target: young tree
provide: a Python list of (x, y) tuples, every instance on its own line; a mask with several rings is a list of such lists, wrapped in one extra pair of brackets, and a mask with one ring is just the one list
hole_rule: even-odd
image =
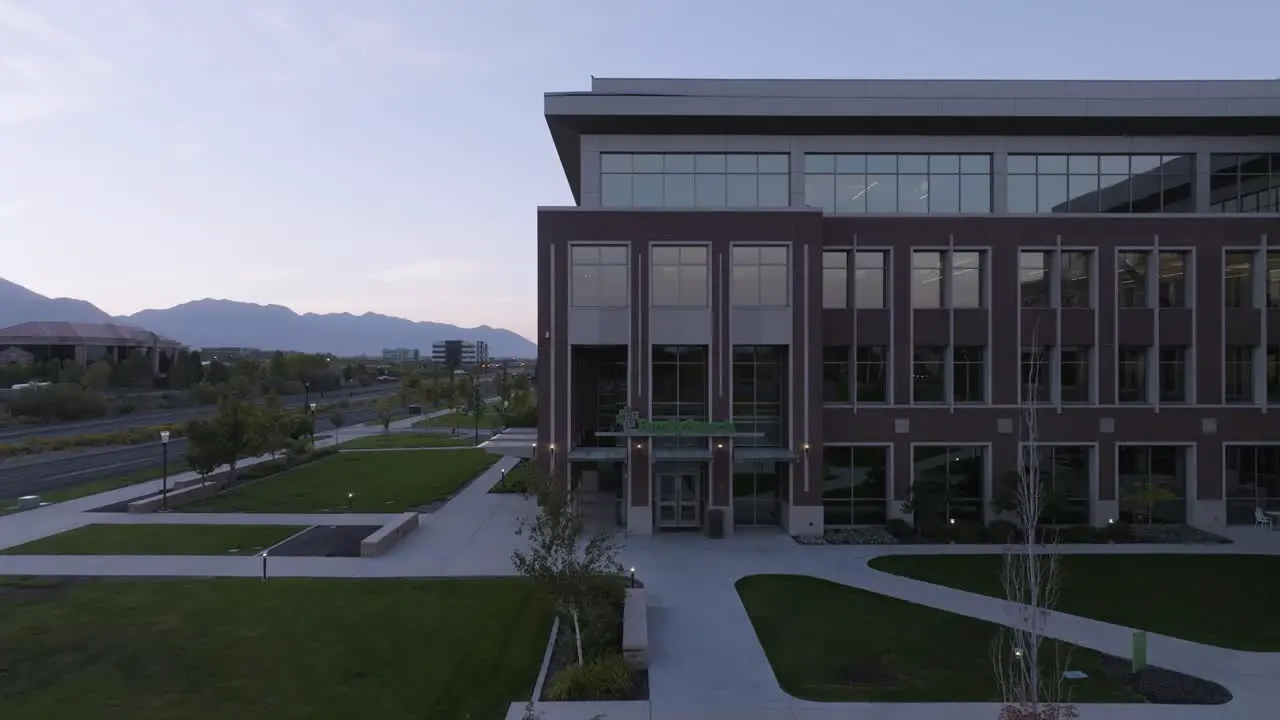
[(377, 401), (376, 405), (376, 409), (378, 420), (383, 429), (384, 433), (389, 431), (389, 426), (393, 419), (393, 411), (390, 399), (384, 396)]
[(264, 449), (274, 458), (283, 448), (288, 435), (287, 420), (286, 415), (280, 404), (278, 396), (275, 392), (271, 392), (265, 399), (262, 409), (262, 422), (261, 433)]
[(485, 414), (487, 409), (487, 405), (480, 397), (479, 393), (477, 392), (472, 403), (471, 410), (474, 422), (474, 444), (480, 445), (479, 430), (481, 421)]
[(345, 417), (341, 409), (334, 409), (329, 416), (329, 422), (333, 425), (335, 433), (335, 439), (338, 435), (340, 430), (345, 424)]
[(538, 512), (531, 524), (522, 523), (516, 534), (527, 536), (529, 543), (528, 550), (516, 550), (512, 555), (513, 566), (520, 574), (529, 577), (550, 595), (560, 613), (572, 621), (578, 664), (583, 663), (584, 626), (587, 633), (596, 630), (595, 623), (583, 623), (583, 617), (594, 618), (600, 616), (600, 581), (606, 577), (621, 575), (622, 569), (617, 557), (619, 546), (611, 533), (601, 531), (583, 543), (583, 522), (573, 505), (571, 495), (551, 479), (534, 477), (529, 484), (530, 492), (538, 499)]
[(188, 442), (186, 454), (186, 460), (190, 468), (201, 477), (202, 484), (206, 481), (207, 477), (216, 470), (225, 454), (220, 445), (222, 440), (212, 422), (201, 420), (194, 420), (187, 423), (186, 436)]
[[(993, 644), (992, 662), (1003, 705), (999, 720), (1064, 720), (1078, 717), (1078, 711), (1070, 702), (1063, 675), (1068, 666), (1069, 655), (1062, 644), (1056, 644), (1057, 651), (1049, 655), (1044, 645), (1045, 627), (1057, 600), (1060, 584), (1060, 558), (1053, 538), (1045, 537), (1042, 544), (1037, 532), (1045, 505), (1046, 491), (1040, 471), (1037, 409), (1034, 401), (1024, 404), (1020, 443), (1021, 469), (1012, 477), (1015, 521), (1021, 533), (1011, 539), (1003, 555), (1001, 578), (1005, 599), (1013, 616), (1009, 625), (1001, 628)], [(1032, 364), (1029, 384), (1033, 390), (1026, 397), (1038, 397), (1034, 390), (1040, 382), (1040, 363)], [(1036, 346), (1034, 328), (1031, 346)]]
[(219, 465), (227, 465), (229, 469), (229, 481), (234, 482), (239, 459), (253, 456), (262, 452), (262, 414), (259, 408), (242, 400), (239, 395), (232, 394), (220, 400), (218, 412), (213, 421), (214, 431), (218, 440), (213, 446), (220, 448)]

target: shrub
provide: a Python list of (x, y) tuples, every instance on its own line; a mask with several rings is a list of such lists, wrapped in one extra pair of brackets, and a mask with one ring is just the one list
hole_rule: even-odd
[(603, 700), (629, 697), (633, 684), (631, 667), (621, 655), (614, 655), (563, 668), (553, 677), (547, 689), (547, 697), (553, 701), (582, 700)]
[(984, 532), (985, 528), (981, 522), (973, 520), (959, 520), (952, 526), (951, 537), (957, 544), (977, 544), (983, 542), (985, 538)]
[(892, 518), (887, 521), (885, 530), (895, 537), (907, 536), (913, 534), (913, 528), (907, 521), (901, 518)]
[(1016, 524), (1011, 521), (1002, 519), (993, 521), (986, 526), (984, 534), (989, 542), (1002, 543), (1014, 542), (1018, 540), (1021, 534)]
[(35, 418), (42, 422), (67, 422), (97, 418), (105, 415), (107, 410), (106, 400), (97, 393), (87, 391), (75, 384), (56, 384), (44, 387), (22, 390), (12, 396), (9, 406), (10, 412), (15, 416), (23, 416)]
[(1096, 529), (1087, 525), (1075, 525), (1058, 529), (1057, 536), (1058, 542), (1067, 543), (1093, 543), (1097, 541), (1099, 534)]

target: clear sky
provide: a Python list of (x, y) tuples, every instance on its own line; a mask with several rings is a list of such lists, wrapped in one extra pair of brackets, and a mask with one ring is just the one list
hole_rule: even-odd
[(209, 296), (289, 306), (299, 311), (370, 311), (468, 326), (487, 324), (534, 335), (536, 206), (572, 203), (541, 113), (543, 91), (587, 90), (591, 76), (672, 77), (1035, 78), (1280, 78), (1280, 3), (1262, 0), (1077, 0), (1053, 3), (1024, 0), (791, 0), (649, 0), (645, 2), (554, 0), (0, 0), (0, 276), (47, 295), (82, 297), (117, 315)]

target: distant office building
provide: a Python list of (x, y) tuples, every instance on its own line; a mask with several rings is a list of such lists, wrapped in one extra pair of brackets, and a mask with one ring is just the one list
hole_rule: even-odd
[(446, 340), (433, 343), (432, 352), (432, 360), (454, 370), (488, 364), (489, 359), (488, 343), (481, 341)]
[(207, 347), (200, 350), (202, 360), (206, 363), (215, 360), (225, 364), (237, 362), (242, 359), (248, 359), (259, 358), (264, 354), (262, 350), (256, 348), (240, 347)]
[(419, 349), (401, 348), (382, 349), (382, 360), (389, 362), (416, 362), (420, 360), (420, 353)]

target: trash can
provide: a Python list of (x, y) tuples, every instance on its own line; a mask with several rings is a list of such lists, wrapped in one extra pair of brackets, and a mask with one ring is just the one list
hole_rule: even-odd
[(725, 535), (725, 527), (724, 529), (725, 515), (724, 510), (716, 508), (709, 511), (707, 520), (709, 537), (713, 539), (723, 539)]

